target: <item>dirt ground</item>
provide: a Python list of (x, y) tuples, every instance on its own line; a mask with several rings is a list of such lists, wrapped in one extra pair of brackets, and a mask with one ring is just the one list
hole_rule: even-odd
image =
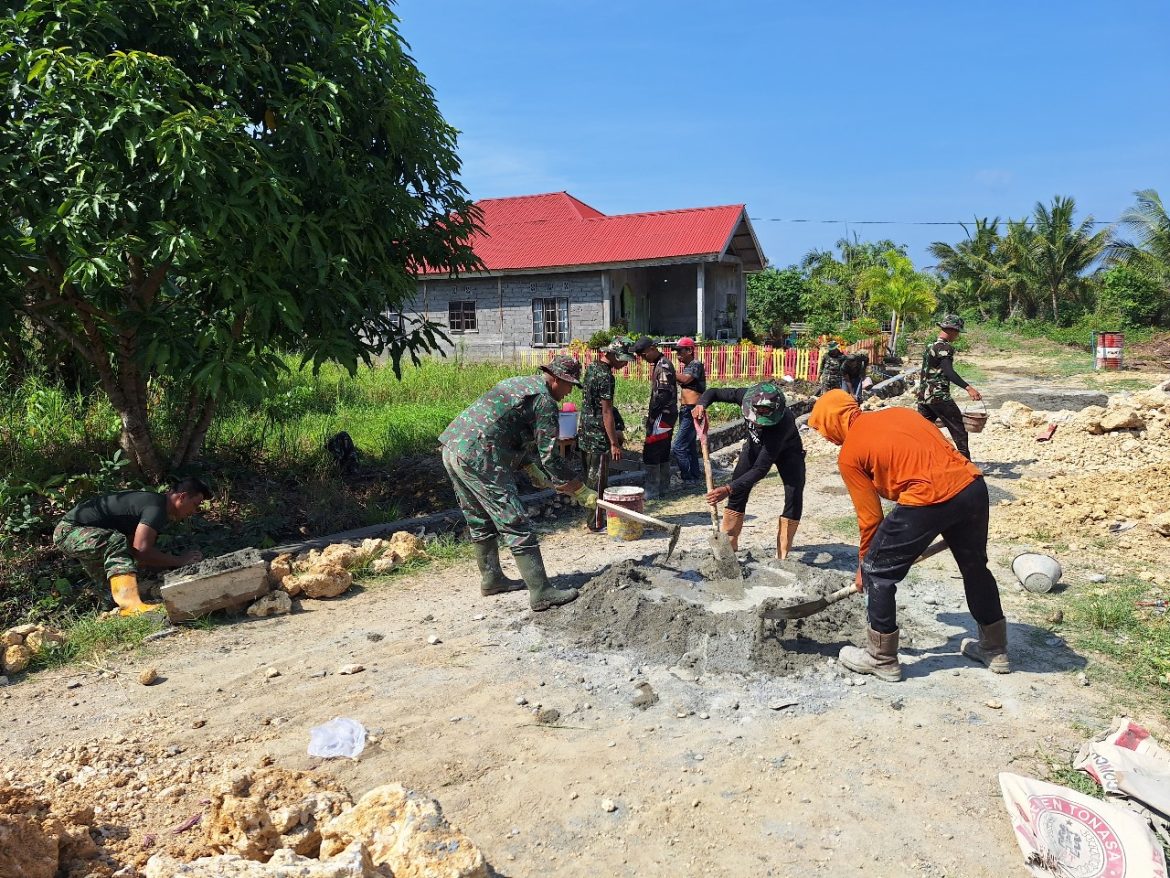
[[(989, 550), (1008, 614), (1013, 674), (996, 676), (959, 654), (959, 640), (973, 631), (955, 566), (946, 552), (919, 565), (899, 594), (906, 679), (897, 685), (852, 677), (834, 662), (846, 637), (793, 627), (777, 635), (796, 660), (774, 672), (725, 673), (630, 640), (627, 620), (571, 624), (570, 608), (533, 615), (522, 594), (483, 598), (471, 561), (303, 606), (295, 615), (181, 632), (106, 670), (82, 666), (41, 673), (0, 692), (0, 777), (45, 796), (97, 800), (109, 870), (142, 863), (156, 849), (189, 856), (201, 852), (181, 825), (205, 811), (214, 781), (235, 769), (267, 765), (308, 774), (356, 798), (375, 785), (396, 781), (431, 794), (501, 874), (513, 876), (757, 875), (1000, 876), (1025, 874), (996, 783), (1000, 770), (1043, 776), (1046, 762), (1063, 760), (1123, 707), (1165, 739), (1165, 723), (1107, 686), (1077, 683), (1086, 662), (1050, 630), (1006, 566), (1017, 551), (1037, 547), (1003, 538)], [(809, 470), (804, 519), (796, 540), (799, 563), (846, 577), (855, 565), (855, 538), (843, 523), (852, 511), (826, 443), (807, 437)], [(583, 584), (617, 561), (652, 558), (665, 542), (653, 536), (622, 544), (566, 526), (543, 536), (548, 571), (562, 583)], [(359, 760), (322, 760), (306, 756), (310, 727), (339, 716), (358, 719), (372, 739)], [(773, 475), (754, 492), (740, 547), (769, 558), (783, 491)], [(981, 436), (972, 436), (973, 454), (988, 470), (995, 517), (1028, 486), (1030, 459), (982, 457)], [(710, 520), (696, 494), (678, 495), (651, 511), (685, 525), (679, 548), (702, 552)], [(1067, 588), (1078, 588), (1103, 564), (1087, 549), (1063, 560)], [(860, 634), (861, 600), (839, 607), (841, 628)], [(157, 667), (161, 682), (145, 688), (136, 678), (146, 665)], [(587, 593), (581, 602), (615, 614), (629, 603), (597, 602)], [(360, 673), (337, 674), (352, 662), (365, 666)]]

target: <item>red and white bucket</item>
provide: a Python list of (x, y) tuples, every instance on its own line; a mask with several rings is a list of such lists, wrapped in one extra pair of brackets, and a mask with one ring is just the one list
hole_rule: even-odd
[(1095, 356), (1094, 367), (1098, 370), (1118, 370), (1122, 368), (1123, 356), (1124, 334), (1120, 332), (1098, 332), (1095, 338)]

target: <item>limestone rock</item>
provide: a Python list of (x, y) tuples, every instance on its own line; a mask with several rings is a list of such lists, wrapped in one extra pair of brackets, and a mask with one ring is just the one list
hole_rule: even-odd
[(18, 673), (26, 669), (32, 657), (32, 652), (24, 645), (13, 645), (8, 647), (4, 650), (3, 657), (3, 672), (6, 674)]
[(400, 531), (393, 534), (389, 541), (389, 549), (399, 561), (409, 561), (417, 558), (426, 557), (425, 544), (420, 538), (406, 531)]
[(40, 652), (45, 646), (58, 643), (64, 643), (65, 637), (62, 633), (47, 627), (41, 627), (28, 634), (25, 638), (24, 645), (34, 654)]
[(1076, 426), (1092, 434), (1100, 434), (1104, 432), (1101, 423), (1101, 419), (1106, 413), (1106, 408), (1094, 404), (1083, 409), (1073, 418), (1072, 423)]
[(256, 618), (262, 618), (272, 616), (290, 614), (292, 609), (292, 599), (285, 591), (278, 590), (270, 593), (259, 599), (248, 608), (247, 615)]
[(1007, 400), (1001, 405), (997, 416), (999, 421), (1003, 424), (1010, 427), (1023, 428), (1031, 426), (1033, 413), (1033, 409), (1025, 404), (1011, 400)]
[(360, 546), (360, 552), (365, 559), (373, 559), (378, 557), (390, 549), (390, 545), (388, 541), (380, 538), (368, 538), (363, 540)]
[(284, 579), (293, 573), (293, 562), (292, 555), (288, 553), (283, 553), (278, 555), (270, 562), (268, 575), (269, 581), (273, 588), (281, 588)]
[(31, 633), (39, 627), (36, 623), (26, 623), (14, 627), (10, 630), (23, 637), (24, 637)]
[(375, 574), (387, 574), (394, 570), (398, 562), (392, 557), (381, 557), (372, 562), (371, 568)]
[(1170, 512), (1161, 512), (1150, 517), (1150, 523), (1157, 532), (1163, 536), (1170, 537)]
[(335, 565), (320, 565), (309, 572), (295, 574), (284, 581), (290, 594), (303, 593), (310, 598), (326, 598), (338, 596), (348, 590), (352, 583), (352, 575), (342, 567)]
[(17, 633), (11, 629), (4, 633), (0, 641), (0, 646), (7, 648), (8, 646), (21, 645), (24, 641), (24, 636)]
[(1108, 432), (1127, 429), (1139, 429), (1145, 426), (1145, 421), (1136, 409), (1129, 406), (1120, 406), (1108, 410), (1100, 417), (1100, 426), (1102, 430)]
[(1155, 409), (1170, 412), (1170, 394), (1165, 389), (1159, 388), (1152, 388), (1147, 390), (1139, 391), (1133, 395), (1133, 402), (1138, 406), (1148, 409)]
[(364, 843), (375, 866), (387, 867), (396, 878), (487, 878), (491, 873), (482, 853), (467, 837), (450, 826), (443, 816), (438, 803), (397, 784), (390, 784), (375, 788), (362, 797), (354, 808), (322, 827), (321, 856), (331, 856), (358, 842)]
[(323, 549), (320, 556), (314, 564), (313, 569), (319, 569), (326, 565), (335, 565), (347, 569), (358, 564), (361, 554), (360, 550), (346, 543), (338, 543), (329, 545)]
[(221, 855), (185, 862), (160, 854), (151, 857), (146, 864), (144, 878), (383, 878), (383, 874), (374, 867), (366, 850), (359, 844), (354, 844), (327, 860), (317, 860), (301, 856), (290, 850), (278, 850), (267, 863), (260, 863), (234, 855)]

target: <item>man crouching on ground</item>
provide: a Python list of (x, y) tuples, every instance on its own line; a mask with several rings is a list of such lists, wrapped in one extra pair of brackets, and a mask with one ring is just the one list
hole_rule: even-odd
[[(580, 385), (581, 364), (572, 357), (560, 355), (541, 368), (543, 374), (505, 379), (488, 391), (456, 418), (439, 437), (443, 461), (473, 540), (481, 577), (481, 594), (488, 596), (528, 588), (531, 609), (541, 611), (573, 601), (578, 595), (577, 589), (558, 590), (549, 583), (536, 536), (520, 498), (515, 473), (521, 467), (535, 485), (546, 488), (551, 480), (559, 492), (571, 496), (586, 508), (596, 509), (597, 493), (584, 485), (558, 450), (559, 424), (558, 403)], [(523, 578), (523, 583), (505, 577), (500, 567), (498, 541), (500, 535), (512, 553)]]
[(172, 522), (182, 521), (197, 512), (202, 503), (212, 497), (209, 487), (199, 479), (187, 478), (178, 482), (164, 494), (151, 491), (124, 491), (83, 501), (65, 514), (53, 532), (53, 544), (67, 556), (77, 559), (96, 583), (103, 584), (108, 579), (113, 599), (124, 617), (154, 611), (160, 605), (143, 603), (139, 593), (137, 579), (138, 567), (177, 568), (203, 560), (200, 552), (192, 551), (177, 556), (160, 551), (156, 546), (157, 536)]
[[(996, 582), (987, 566), (989, 503), (988, 491), (980, 470), (956, 451), (931, 424), (910, 409), (892, 408), (863, 413), (848, 392), (830, 389), (813, 407), (808, 425), (841, 449), (837, 464), (857, 513), (860, 535), (858, 590), (868, 592), (867, 649), (845, 646), (838, 657), (847, 669), (891, 682), (902, 680), (902, 666), (898, 660), (899, 631), (896, 618), (896, 589), (916, 559), (941, 533), (961, 571), (968, 608), (979, 626), (980, 640), (964, 639), (960, 650), (997, 673), (1008, 673), (1007, 629)], [(883, 497), (898, 504), (883, 518), (881, 502)]]

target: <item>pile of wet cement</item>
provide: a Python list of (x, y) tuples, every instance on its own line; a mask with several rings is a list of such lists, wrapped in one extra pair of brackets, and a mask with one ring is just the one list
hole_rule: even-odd
[(194, 564), (171, 571), (165, 575), (164, 584), (227, 572), (231, 570), (248, 567), (264, 562), (259, 550), (252, 548), (247, 548), (235, 552), (203, 560)]
[[(543, 623), (562, 629), (582, 647), (591, 650), (632, 650), (649, 661), (688, 668), (700, 674), (709, 672), (793, 674), (834, 654), (863, 627), (864, 609), (861, 600), (842, 601), (809, 618), (789, 621), (759, 619), (758, 606), (765, 597), (776, 595), (780, 580), (749, 563), (747, 578), (739, 581), (709, 580), (702, 576), (704, 555), (680, 556), (675, 570), (665, 570), (634, 560), (613, 565), (583, 585), (581, 596), (573, 603), (537, 618)], [(800, 578), (807, 593), (784, 603), (810, 599), (839, 588), (850, 577), (836, 572), (816, 570)]]

